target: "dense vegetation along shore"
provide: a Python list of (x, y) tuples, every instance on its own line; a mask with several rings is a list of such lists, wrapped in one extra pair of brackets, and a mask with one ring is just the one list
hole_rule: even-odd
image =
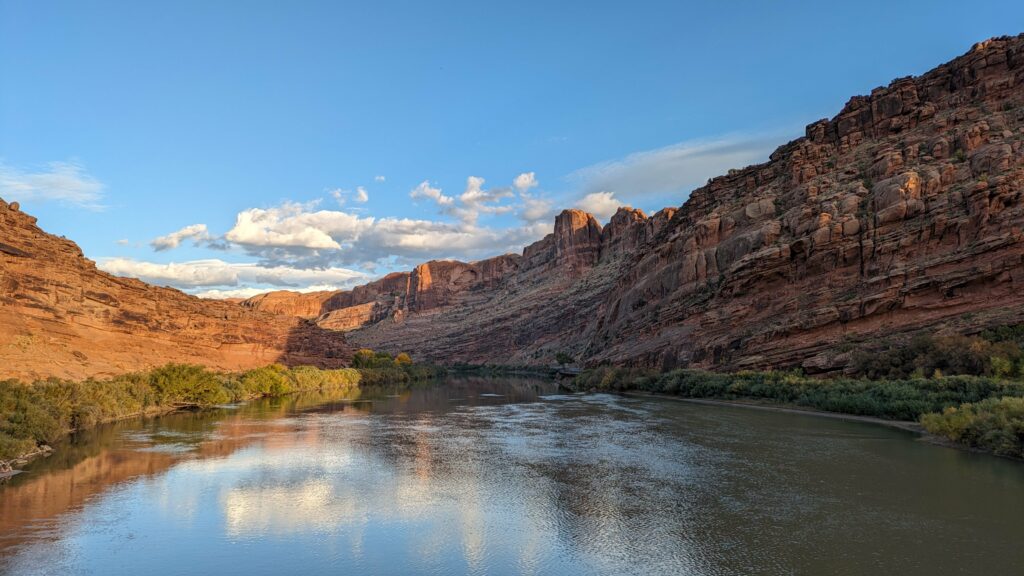
[(585, 371), (568, 385), (569, 389), (619, 392), (640, 391), (669, 394), (686, 398), (757, 401), (787, 406), (795, 406), (829, 412), (903, 421), (918, 421), (929, 432), (970, 447), (1016, 458), (1024, 458), (1024, 383), (974, 376), (955, 376), (898, 380), (873, 380), (857, 378), (818, 379), (791, 372), (741, 372), (729, 374), (682, 369), (661, 373), (604, 367)]
[(1013, 326), (987, 331), (978, 336), (918, 337), (905, 345), (857, 355), (852, 377), (812, 378), (796, 372), (752, 371), (727, 374), (686, 369), (658, 372), (630, 368), (600, 367), (587, 370), (566, 385), (572, 390), (623, 391), (642, 391), (675, 395), (688, 398), (755, 401), (891, 420), (918, 421), (929, 432), (966, 446), (1005, 456), (1024, 458), (1024, 326)]
[(414, 364), (407, 354), (400, 354), (393, 359), (389, 354), (360, 349), (352, 360), (352, 367), (326, 370), (308, 366), (288, 367), (276, 364), (239, 373), (215, 372), (197, 365), (169, 364), (149, 371), (122, 375), (107, 379), (92, 379), (77, 381), (50, 379), (27, 383), (15, 380), (0, 380), (0, 473), (9, 470), (11, 463), (42, 453), (45, 446), (74, 431), (86, 429), (102, 423), (189, 407), (209, 407), (263, 397), (271, 397), (306, 391), (343, 391), (361, 386), (408, 382), (433, 378), (442, 374), (443, 370), (433, 366)]

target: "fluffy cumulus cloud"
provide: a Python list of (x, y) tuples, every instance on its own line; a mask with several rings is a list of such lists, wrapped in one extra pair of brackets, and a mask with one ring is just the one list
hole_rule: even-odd
[(520, 218), (528, 222), (532, 223), (554, 219), (554, 204), (549, 200), (539, 198), (527, 197), (523, 197), (523, 206), (519, 213)]
[(470, 176), (467, 180), (466, 188), (459, 198), (462, 205), (451, 210), (452, 214), (468, 224), (475, 224), (481, 214), (508, 214), (519, 208), (513, 204), (501, 204), (502, 200), (514, 197), (511, 188), (503, 187), (487, 189), (483, 188), (485, 181), (482, 177)]
[(309, 205), (294, 203), (286, 203), (278, 207), (265, 209), (255, 208), (244, 210), (237, 215), (235, 225), (224, 235), (227, 241), (243, 246), (267, 248), (297, 248), (315, 250), (338, 250), (342, 248), (342, 244), (358, 237), (361, 232), (373, 225), (374, 217), (363, 217), (342, 211), (322, 210), (311, 210)]
[(539, 185), (534, 172), (525, 172), (518, 175), (513, 181), (513, 186), (522, 194)]
[(232, 263), (217, 259), (198, 260), (176, 263), (157, 263), (125, 258), (106, 258), (98, 261), (98, 266), (106, 272), (121, 276), (135, 277), (150, 283), (187, 289), (207, 287), (235, 287), (247, 285), (259, 285), (277, 288), (303, 288), (318, 286), (338, 289), (351, 286), (366, 280), (366, 275), (360, 272), (343, 268), (305, 269), (282, 266), (269, 267), (253, 263)]
[[(269, 289), (260, 287), (246, 287), (242, 288), (237, 288), (225, 289), (217, 288), (201, 290), (189, 290), (190, 293), (201, 298), (214, 299), (225, 299), (234, 298), (247, 299), (260, 294), (266, 293)], [(293, 288), (294, 291), (307, 292), (317, 291), (312, 286), (308, 289), (297, 289)]]
[(441, 189), (431, 186), (429, 182), (425, 180), (410, 191), (410, 198), (417, 199), (426, 199), (434, 202), (441, 206), (450, 206), (454, 204), (454, 198), (444, 195)]
[(613, 192), (604, 191), (587, 194), (577, 202), (576, 207), (592, 214), (600, 220), (606, 220), (612, 216), (618, 208), (625, 205), (621, 201), (616, 198)]
[(23, 170), (0, 163), (0, 196), (9, 201), (54, 201), (92, 210), (101, 210), (104, 186), (101, 182), (89, 174), (81, 164), (74, 162), (50, 162), (45, 168), (37, 170)]
[(453, 221), (403, 218), (362, 216), (341, 210), (323, 210), (312, 204), (286, 203), (276, 207), (247, 209), (238, 214), (234, 226), (223, 236), (223, 241), (240, 248), (267, 266), (293, 266), (319, 268), (335, 265), (366, 267), (374, 262), (385, 261), (401, 264), (414, 264), (424, 259), (443, 258), (473, 259), (521, 249), (523, 245), (538, 239), (551, 230), (551, 222), (529, 221), (524, 225), (494, 227), (477, 225), (477, 217), (481, 212), (497, 213), (501, 210), (522, 210), (535, 217), (539, 211), (524, 204), (496, 206), (492, 203), (512, 195), (511, 189), (496, 191), (483, 188), (483, 179), (471, 179), (464, 194), (457, 199), (424, 182), (410, 193), (412, 197), (429, 199), (439, 207), (442, 213), (453, 217)]
[[(218, 259), (163, 263), (124, 258), (101, 259), (100, 268), (115, 274), (138, 277), (152, 283), (173, 286), (209, 297), (245, 297), (271, 289), (336, 289), (367, 281), (369, 273), (408, 267), (426, 260), (450, 258), (472, 260), (518, 251), (552, 231), (553, 223), (552, 202), (531, 191), (538, 186), (534, 173), (524, 173), (514, 179), (511, 186), (487, 188), (484, 178), (468, 176), (465, 188), (458, 196), (448, 195), (425, 180), (409, 192), (410, 198), (428, 201), (443, 217), (432, 219), (365, 216), (359, 209), (344, 210), (344, 201), (365, 202), (369, 192), (359, 186), (354, 193), (339, 189), (328, 192), (338, 201), (339, 209), (323, 209), (318, 202), (303, 203), (287, 202), (271, 207), (249, 208), (237, 213), (233, 226), (222, 235), (215, 235), (203, 224), (193, 224), (150, 241), (155, 251), (169, 251), (189, 242), (208, 248), (219, 248), (249, 255), (253, 263), (231, 263)], [(482, 215), (512, 214), (511, 220), (480, 222)]]
[(725, 173), (732, 168), (739, 168), (756, 163), (766, 161), (771, 151), (789, 139), (782, 135), (735, 135), (712, 140), (688, 141), (658, 149), (633, 153), (623, 158), (590, 166), (574, 172), (570, 177), (584, 193), (588, 194), (612, 191), (622, 198), (633, 199), (650, 196), (685, 193), (704, 184), (708, 179)]
[(471, 176), (467, 178), (467, 184), (465, 190), (460, 196), (460, 201), (469, 206), (485, 206), (489, 204), (498, 202), (513, 195), (511, 189), (507, 188), (500, 188), (484, 189), (485, 180), (481, 177)]
[(379, 220), (354, 248), (354, 252), (377, 259), (395, 256), (405, 263), (417, 263), (422, 259), (443, 258), (476, 259), (511, 251), (518, 251), (524, 244), (537, 240), (552, 229), (550, 225), (545, 232), (538, 233), (538, 229), (529, 227), (495, 228), (465, 226), (435, 221), (387, 218)]
[(197, 244), (212, 241), (213, 237), (209, 232), (205, 224), (194, 224), (171, 233), (154, 239), (150, 243), (154, 250), (159, 251), (163, 251), (176, 248), (180, 245), (182, 241), (190, 239)]
[(523, 220), (530, 223), (537, 223), (541, 221), (553, 219), (554, 215), (553, 211), (554, 205), (552, 201), (535, 196), (530, 190), (537, 187), (539, 183), (534, 172), (524, 172), (516, 176), (513, 181), (513, 186), (518, 193), (521, 201), (521, 207), (518, 211), (518, 216)]

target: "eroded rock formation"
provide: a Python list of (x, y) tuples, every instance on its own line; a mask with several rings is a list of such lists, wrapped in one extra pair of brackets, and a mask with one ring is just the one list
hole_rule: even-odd
[(624, 207), (603, 227), (587, 213), (570, 209), (557, 216), (553, 233), (517, 253), (475, 262), (433, 261), (344, 292), (310, 294), (274, 292), (238, 304), (210, 302), (98, 272), (73, 243), (41, 233), (30, 218), (3, 203), (0, 212), (4, 233), (0, 244), (0, 358), (6, 376), (76, 376), (128, 370), (176, 359), (235, 369), (283, 358), (330, 363), (348, 355), (339, 332), (355, 345), (411, 353), (419, 359), (453, 363), (548, 364), (562, 351), (586, 364), (609, 363), (660, 367), (693, 366), (722, 369), (800, 366), (813, 373), (843, 370), (854, 347), (923, 330), (971, 333), (992, 325), (1024, 322), (1024, 38), (998, 38), (976, 45), (970, 52), (919, 77), (899, 79), (865, 96), (852, 98), (837, 116), (808, 125), (805, 136), (778, 148), (766, 163), (731, 171), (696, 190), (682, 206), (649, 215)]
[(155, 287), (134, 279), (120, 278), (99, 271), (74, 242), (42, 232), (33, 217), (21, 212), (16, 203), (8, 204), (0, 199), (0, 378), (32, 379), (49, 377), (78, 378), (118, 374), (172, 362), (191, 362), (225, 370), (243, 369), (276, 362), (340, 367), (352, 355), (341, 333), (326, 330), (295, 316), (248, 309), (229, 302), (203, 300), (169, 288)]
[(810, 371), (833, 371), (848, 365), (850, 348), (876, 339), (924, 329), (972, 332), (992, 324), (1024, 321), (1024, 149), (1024, 36), (983, 41), (962, 57), (915, 78), (902, 78), (850, 101), (835, 118), (809, 124), (805, 136), (778, 148), (766, 163), (732, 171), (694, 191), (680, 209), (666, 209), (650, 217), (637, 210), (621, 209), (603, 229), (589, 214), (569, 210), (558, 216), (554, 233), (517, 254), (473, 263), (435, 262), (323, 300), (321, 324), (346, 330), (354, 343), (448, 362), (546, 363), (562, 351), (586, 361), (666, 367), (758, 368), (800, 366)]

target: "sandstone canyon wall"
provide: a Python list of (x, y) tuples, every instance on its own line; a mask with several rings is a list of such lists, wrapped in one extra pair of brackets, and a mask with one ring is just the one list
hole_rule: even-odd
[(804, 136), (777, 149), (766, 163), (732, 171), (694, 191), (678, 210), (666, 209), (650, 217), (624, 208), (604, 227), (583, 211), (565, 211), (557, 218), (554, 233), (517, 254), (471, 263), (434, 261), (350, 291), (315, 297), (320, 303), (304, 309), (323, 326), (344, 331), (355, 345), (410, 352), (421, 358), (447, 362), (549, 363), (557, 352), (566, 352), (589, 364), (604, 362), (661, 367), (690, 366), (727, 369), (801, 366), (811, 372), (843, 370), (853, 348), (918, 331), (976, 332), (990, 325), (1024, 321), (1024, 41), (1024, 36), (993, 39), (976, 45), (970, 52), (921, 76), (902, 78), (849, 102), (836, 117), (810, 124)]
[(298, 317), (242, 308), (234, 303), (199, 299), (170, 288), (153, 287), (135, 279), (119, 278), (98, 270), (73, 242), (40, 231), (34, 218), (20, 211), (16, 203), (0, 202), (0, 378), (36, 379), (49, 377), (80, 378), (118, 374), (173, 362), (189, 362), (227, 370), (243, 369), (278, 362), (341, 367), (352, 354), (341, 333), (326, 330)]
[(836, 117), (809, 124), (805, 136), (778, 148), (766, 163), (731, 171), (694, 191), (682, 206), (653, 214), (622, 208), (605, 227), (581, 210), (565, 210), (556, 219), (553, 233), (517, 253), (474, 262), (432, 261), (345, 292), (272, 292), (238, 303), (209, 301), (99, 272), (72, 242), (42, 233), (30, 217), (0, 201), (0, 377), (83, 376), (121, 372), (173, 361), (189, 361), (232, 370), (277, 361), (337, 366), (350, 356), (348, 343), (446, 363), (549, 364), (560, 351), (589, 364), (608, 363), (668, 368), (682, 366), (728, 369), (800, 366), (811, 372), (838, 372), (850, 364), (850, 350), (922, 331), (972, 333), (993, 325), (1024, 322), (1024, 36), (983, 41), (968, 53), (921, 76), (904, 78), (850, 101)]

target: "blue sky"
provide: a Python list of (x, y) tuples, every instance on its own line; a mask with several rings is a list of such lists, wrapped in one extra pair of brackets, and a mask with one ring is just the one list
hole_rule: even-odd
[(1024, 32), (1024, 4), (1017, 2), (561, 2), (68, 2), (0, 1), (0, 197), (19, 201), (50, 232), (71, 237), (104, 269), (205, 294), (235, 294), (273, 288), (343, 287), (432, 258), (476, 259), (516, 249), (548, 232), (556, 209), (580, 205), (605, 218), (620, 203), (651, 210), (682, 204), (691, 189), (727, 169), (765, 160), (775, 146), (802, 134), (805, 124), (836, 114), (849, 97), (947, 61), (989, 36)]

